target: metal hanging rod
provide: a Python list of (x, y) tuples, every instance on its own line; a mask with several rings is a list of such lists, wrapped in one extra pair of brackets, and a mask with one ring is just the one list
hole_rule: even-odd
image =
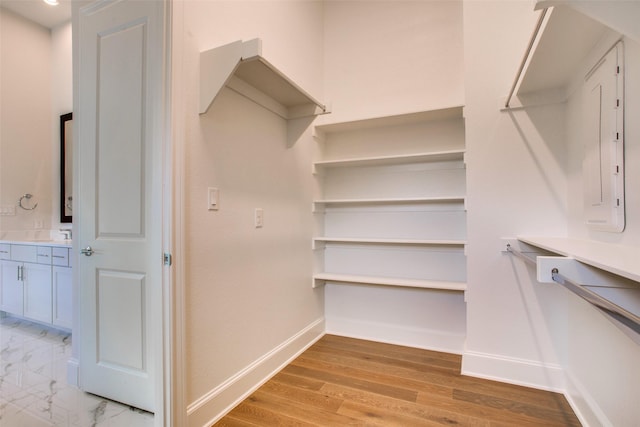
[(561, 285), (603, 311), (638, 334), (640, 334), (640, 316), (628, 311), (595, 293), (590, 290), (584, 285), (579, 284), (567, 278), (560, 273), (557, 267), (552, 270), (552, 280)]
[(507, 252), (511, 253), (522, 259), (527, 262), (533, 265), (536, 265), (536, 261), (535, 258), (530, 257), (521, 252), (512, 246), (511, 244), (507, 243), (506, 248)]
[(539, 33), (548, 10), (548, 8), (544, 8), (541, 12), (530, 40), (515, 77), (505, 103), (505, 108), (509, 108), (511, 100), (515, 91), (517, 85), (522, 77), (522, 73), (532, 51), (534, 45)]

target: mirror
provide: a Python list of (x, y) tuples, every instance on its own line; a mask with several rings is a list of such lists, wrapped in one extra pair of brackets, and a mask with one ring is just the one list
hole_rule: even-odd
[(68, 113), (60, 116), (60, 141), (61, 151), (60, 162), (61, 166), (60, 183), (60, 223), (72, 223), (73, 182), (72, 179), (72, 160), (73, 156), (72, 145), (72, 113)]

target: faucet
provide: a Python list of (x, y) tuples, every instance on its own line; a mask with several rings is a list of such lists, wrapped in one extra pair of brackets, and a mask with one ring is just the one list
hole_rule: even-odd
[(58, 230), (63, 234), (64, 234), (64, 240), (71, 240), (72, 232), (72, 230), (70, 229), (62, 229)]

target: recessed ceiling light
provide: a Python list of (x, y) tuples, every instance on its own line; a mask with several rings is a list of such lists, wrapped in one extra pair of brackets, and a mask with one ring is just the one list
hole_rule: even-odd
[(50, 5), (55, 6), (59, 4), (58, 0), (42, 0), (46, 3)]

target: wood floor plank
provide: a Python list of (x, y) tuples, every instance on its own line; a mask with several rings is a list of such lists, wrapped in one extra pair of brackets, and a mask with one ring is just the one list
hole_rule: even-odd
[(289, 417), (299, 420), (304, 425), (311, 423), (316, 425), (325, 426), (357, 425), (360, 424), (358, 420), (338, 413), (315, 408), (309, 407), (296, 401), (291, 401), (286, 398), (280, 397), (259, 389), (251, 397), (253, 398), (252, 403), (265, 408), (277, 408), (279, 413), (285, 414)]
[(404, 401), (383, 396), (333, 384), (326, 384), (322, 389), (323, 393), (349, 402), (358, 403), (368, 407), (382, 408), (386, 410), (401, 413), (431, 423), (438, 425), (462, 425), (470, 427), (489, 427), (488, 421), (451, 411), (442, 410), (419, 404)]
[(461, 355), (416, 348), (365, 340), (327, 334), (317, 343), (324, 345), (340, 345), (346, 348), (361, 348), (376, 354), (390, 354), (401, 355), (401, 357), (434, 358), (450, 361), (457, 363), (461, 363)]
[(503, 398), (475, 393), (462, 390), (454, 390), (454, 398), (455, 400), (475, 403), (484, 406), (508, 411), (512, 413), (520, 414), (535, 418), (560, 425), (569, 426), (580, 426), (579, 422), (575, 416), (570, 417), (565, 413), (560, 412), (552, 408), (545, 408), (541, 406), (527, 404), (507, 398)]
[(389, 411), (382, 408), (363, 405), (353, 402), (346, 401), (341, 407), (339, 413), (360, 420), (367, 426), (400, 426), (407, 427), (411, 426), (440, 427), (441, 425), (431, 422), (414, 418), (398, 412)]
[(459, 373), (460, 365), (453, 362), (445, 361), (441, 359), (432, 359), (428, 361), (424, 360), (419, 362), (396, 357), (388, 354), (380, 355), (370, 353), (360, 350), (353, 350), (338, 348), (327, 346), (318, 345), (312, 347), (307, 350), (307, 354), (313, 353), (317, 353), (348, 357), (361, 361), (374, 362), (380, 363), (389, 366), (394, 366), (418, 371), (428, 369), (431, 371), (442, 371), (445, 373)]
[(272, 379), (281, 383), (286, 384), (290, 386), (299, 388), (299, 389), (316, 391), (320, 390), (325, 383), (322, 381), (315, 380), (303, 377), (288, 374), (284, 372), (278, 372)]
[(526, 387), (489, 380), (479, 381), (475, 378), (471, 377), (460, 376), (456, 382), (455, 388), (481, 394), (499, 397), (507, 395), (513, 400), (532, 405), (548, 408), (550, 407), (560, 411), (567, 411), (572, 412), (570, 405), (564, 396), (558, 393), (547, 392)]
[(357, 389), (374, 392), (383, 395), (409, 401), (416, 401), (417, 392), (376, 382), (364, 380), (353, 376), (342, 375), (334, 373), (329, 369), (297, 365), (295, 360), (292, 364), (284, 368), (287, 373), (291, 373), (295, 375), (306, 376), (317, 379), (323, 379), (327, 382), (348, 386)]
[(494, 421), (511, 423), (511, 426), (525, 427), (558, 426), (558, 424), (550, 420), (545, 420), (522, 413), (513, 412), (503, 408), (502, 409), (484, 405), (479, 403), (456, 399), (448, 399), (438, 396), (423, 394), (418, 394), (417, 403), (423, 405), (444, 410), (466, 414), (473, 417)]
[(322, 393), (301, 389), (285, 384), (273, 379), (265, 384), (260, 390), (261, 392), (270, 393), (281, 398), (301, 403), (310, 407), (328, 411), (331, 412), (336, 412), (344, 400), (328, 396)]
[[(258, 427), (262, 424), (258, 424), (236, 418), (230, 414), (229, 414), (221, 420), (214, 425), (220, 427)], [(262, 422), (262, 420), (259, 421)]]
[(329, 354), (316, 354), (310, 353), (301, 357), (293, 363), (297, 363), (320, 369), (330, 369), (335, 372), (339, 372), (345, 375), (361, 378), (373, 378), (378, 382), (389, 385), (398, 385), (416, 391), (424, 391), (428, 388), (431, 392), (451, 395), (456, 383), (457, 375), (451, 374), (443, 374), (442, 372), (418, 371), (386, 365), (374, 362), (364, 362), (357, 360)]
[[(394, 359), (417, 363), (432, 366), (439, 366), (453, 369), (459, 372), (461, 363), (461, 356), (427, 350), (398, 346), (382, 343), (373, 343), (369, 341), (349, 339), (345, 342), (343, 337), (337, 337), (344, 340), (336, 341), (332, 339), (322, 340), (316, 343), (312, 348), (323, 348), (357, 352), (368, 356), (373, 354)], [(334, 336), (326, 336), (332, 338)]]
[(272, 425), (274, 426), (291, 427), (295, 426), (306, 427), (316, 427), (318, 424), (308, 423), (287, 415), (279, 405), (261, 405), (257, 399), (252, 396), (244, 401), (230, 412), (227, 417), (224, 417), (215, 424), (216, 427), (223, 426), (227, 422), (227, 418), (230, 417), (238, 421), (242, 421), (260, 426)]
[(341, 426), (345, 425), (424, 426), (453, 425), (475, 427), (499, 427), (580, 426), (579, 422), (565, 398), (560, 394), (460, 375), (461, 356), (356, 339), (326, 335), (220, 420), (216, 425), (234, 427), (275, 426)]

